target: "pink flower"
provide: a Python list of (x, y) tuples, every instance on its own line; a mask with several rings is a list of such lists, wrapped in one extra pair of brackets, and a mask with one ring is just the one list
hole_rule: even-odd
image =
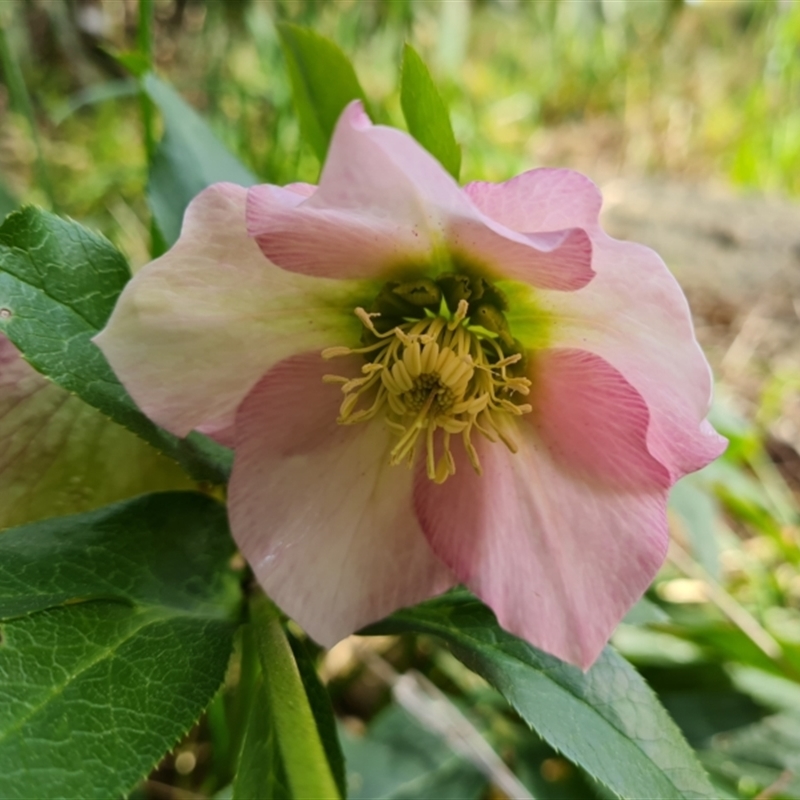
[(371, 124), (358, 103), (352, 103), (338, 123), (319, 185), (240, 187), (220, 183), (204, 191), (189, 205), (179, 243), (130, 281), (98, 343), (131, 395), (156, 422), (181, 437), (196, 427), (236, 446), (228, 503), (233, 534), (267, 593), (325, 646), (393, 611), (463, 582), (492, 608), (505, 629), (584, 669), (594, 661), (620, 619), (645, 590), (663, 561), (668, 540), (665, 508), (671, 484), (721, 454), (725, 444), (705, 420), (711, 396), (710, 370), (695, 340), (686, 299), (659, 257), (645, 247), (608, 238), (597, 223), (602, 198), (591, 181), (569, 170), (536, 169), (504, 183), (458, 186), (435, 160), (404, 132)]

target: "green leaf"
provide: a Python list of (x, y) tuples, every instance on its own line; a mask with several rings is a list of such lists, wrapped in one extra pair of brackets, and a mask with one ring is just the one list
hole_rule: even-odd
[(294, 798), (313, 798), (321, 800), (340, 797), (316, 724), (299, 670), (276, 609), (264, 596), (255, 599), (250, 608), (256, 633), (264, 683), (286, 775), (287, 783)]
[(681, 480), (672, 488), (669, 499), (670, 509), (676, 514), (689, 541), (693, 554), (704, 569), (718, 582), (721, 578), (721, 571), (719, 557), (719, 547), (716, 537), (716, 528), (721, 522), (721, 511), (716, 500), (710, 492), (704, 489), (695, 476), (688, 476)]
[(7, 336), (35, 369), (183, 465), (194, 478), (219, 483), (224, 482), (230, 469), (231, 452), (207, 438), (195, 433), (182, 440), (160, 429), (141, 413), (112, 371), (101, 352), (90, 340), (104, 326), (122, 289), (130, 276), (126, 261), (109, 241), (74, 222), (32, 207), (27, 207), (8, 216), (0, 228), (0, 332)]
[[(800, 796), (800, 780), (797, 776), (800, 771), (800, 716), (789, 712), (769, 717), (759, 722), (721, 734), (713, 739), (713, 748), (700, 753), (702, 760), (713, 773), (746, 791), (755, 795), (763, 791), (765, 796), (795, 798)], [(781, 787), (775, 794), (764, 791), (771, 786)]]
[(266, 688), (262, 679), (256, 685), (252, 695), (249, 715), (233, 788), (232, 800), (291, 800), (292, 796), (288, 784), (278, 742), (272, 710)]
[(315, 721), (318, 733), (339, 792), (343, 798), (347, 795), (345, 762), (338, 733), (336, 720), (328, 691), (320, 680), (315, 664), (308, 653), (305, 644), (290, 634), (288, 638)]
[(188, 103), (170, 86), (151, 73), (143, 78), (144, 89), (161, 112), (164, 125), (164, 134), (151, 165), (147, 193), (150, 208), (168, 245), (172, 245), (178, 238), (185, 210), (191, 200), (206, 187), (217, 182), (230, 182), (245, 186), (252, 186), (259, 181), (217, 138), (206, 123)]
[(6, 337), (0, 336), (0, 530), (53, 516), (81, 512), (147, 492), (168, 489), (190, 489), (195, 485), (175, 462), (162, 456), (146, 443), (63, 389), (41, 376), (24, 361)]
[(337, 45), (314, 31), (289, 23), (282, 22), (277, 25), (291, 80), (294, 101), (303, 135), (322, 163), (325, 159), (335, 125), (347, 104), (353, 100), (360, 99), (366, 106), (366, 99), (351, 62)]
[(16, 199), (2, 181), (0, 181), (0, 220), (12, 211), (17, 208), (18, 202)]
[(202, 494), (167, 493), (147, 496), (85, 514), (59, 518), (9, 530), (0, 537), (0, 630), (0, 795), (4, 798), (103, 798), (125, 796), (196, 721), (221, 684), (227, 668), (240, 600), (238, 581), (227, 565), (234, 548), (227, 533), (225, 508)]
[(349, 797), (353, 800), (401, 799), (406, 800), (467, 800), (484, 796), (488, 782), (475, 767), (452, 751), (442, 739), (421, 727), (417, 721), (397, 706), (391, 706), (376, 717), (363, 738), (343, 733), (343, 740), (348, 769)]
[(412, 46), (405, 44), (404, 48), (401, 81), (401, 105), (408, 128), (412, 136), (436, 158), (455, 179), (459, 179), (461, 160), (461, 150), (455, 139), (448, 111), (426, 65)]
[(497, 688), (517, 712), (546, 742), (622, 798), (712, 798), (716, 796), (696, 758), (679, 731), (646, 683), (627, 662), (608, 647), (587, 674), (548, 655), (499, 628), (492, 612), (465, 592), (447, 594), (412, 609), (402, 610), (364, 633), (394, 633), (420, 631), (440, 636), (449, 644), (455, 656)]

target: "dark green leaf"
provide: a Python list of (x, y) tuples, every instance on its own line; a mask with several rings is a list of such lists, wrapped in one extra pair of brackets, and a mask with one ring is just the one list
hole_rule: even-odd
[(410, 134), (440, 162), (455, 179), (459, 179), (461, 160), (461, 150), (455, 139), (448, 111), (427, 67), (418, 54), (410, 45), (406, 44), (404, 48), (401, 85), (401, 105)]
[(233, 549), (227, 530), (225, 508), (206, 496), (193, 493), (170, 493), (147, 496), (92, 512), (11, 529), (0, 537), (0, 611), (5, 620), (0, 627), (0, 796), (7, 798), (120, 797), (129, 791), (196, 721), (224, 679), (231, 648), (239, 602), (238, 580), (226, 567)]
[(346, 787), (345, 764), (333, 709), (328, 691), (321, 682), (315, 665), (302, 642), (289, 634), (288, 639), (297, 664), (300, 675), (327, 759), (341, 796), (346, 797)]
[(715, 794), (695, 756), (649, 687), (627, 662), (608, 647), (587, 674), (550, 656), (500, 629), (490, 610), (464, 592), (443, 596), (411, 609), (400, 611), (382, 623), (368, 629), (368, 633), (398, 633), (404, 631), (421, 631), (443, 637), (458, 658), (497, 688), (527, 723), (549, 744), (622, 798), (715, 798)]
[(150, 73), (143, 80), (144, 89), (161, 112), (164, 124), (164, 134), (151, 165), (148, 186), (148, 199), (151, 210), (168, 245), (172, 244), (178, 239), (185, 210), (192, 198), (209, 185), (218, 182), (230, 182), (249, 187), (258, 182), (256, 176), (240, 163), (216, 137), (207, 124), (197, 113), (173, 88)]
[(347, 104), (353, 100), (359, 99), (366, 104), (366, 99), (353, 67), (348, 58), (335, 43), (313, 31), (290, 23), (279, 23), (277, 26), (286, 58), (293, 91), (293, 96), (303, 135), (322, 163), (325, 159), (336, 122)]
[(484, 796), (487, 784), (486, 780), (477, 769), (452, 751), (442, 739), (421, 727), (418, 722), (397, 706), (391, 706), (374, 720), (363, 738), (344, 733), (342, 738), (347, 760), (349, 792), (351, 800), (375, 800), (381, 799), (410, 800), (467, 800)]
[(289, 790), (278, 742), (270, 701), (262, 679), (259, 681), (253, 691), (246, 730), (233, 787), (233, 800), (291, 800), (292, 796)]
[(5, 333), (35, 369), (182, 464), (195, 478), (219, 483), (226, 479), (231, 459), (230, 451), (195, 432), (182, 441), (157, 427), (139, 411), (91, 339), (105, 324), (123, 287), (130, 276), (125, 258), (106, 239), (73, 222), (32, 207), (28, 207), (8, 216), (0, 228), (0, 332)]

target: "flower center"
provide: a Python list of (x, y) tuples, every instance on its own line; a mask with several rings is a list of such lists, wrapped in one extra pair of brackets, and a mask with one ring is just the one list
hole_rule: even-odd
[(324, 381), (342, 384), (343, 400), (337, 422), (345, 426), (369, 420), (380, 413), (399, 438), (389, 456), (392, 464), (413, 463), (418, 445), (425, 444), (428, 477), (440, 484), (455, 472), (455, 462), (450, 449), (451, 436), (460, 435), (473, 468), (480, 474), (480, 460), (470, 437), (476, 431), (492, 441), (503, 441), (512, 452), (516, 451), (514, 418), (530, 411), (532, 406), (517, 401), (529, 392), (530, 381), (520, 373), (523, 359), (522, 347), (511, 337), (503, 313), (505, 300), (499, 291), (482, 279), (461, 275), (443, 275), (435, 282), (426, 279), (402, 284), (388, 283), (376, 299), (371, 312), (359, 307), (354, 311), (364, 327), (361, 348), (333, 347), (322, 352), (324, 359), (360, 353), (366, 360), (357, 379), (327, 374)]

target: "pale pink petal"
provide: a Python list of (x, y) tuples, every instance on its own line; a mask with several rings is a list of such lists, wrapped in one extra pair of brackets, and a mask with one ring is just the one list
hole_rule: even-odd
[(526, 399), (534, 408), (522, 421), (524, 425), (532, 425), (554, 459), (583, 479), (599, 486), (606, 485), (631, 489), (658, 487), (668, 489), (672, 484), (670, 473), (648, 450), (647, 437), (650, 413), (642, 397), (620, 373), (597, 355), (585, 351), (570, 349), (548, 349), (532, 354), (530, 368), (533, 390)]
[[(127, 285), (105, 329), (95, 339), (123, 384), (146, 414), (180, 437), (199, 425), (218, 430), (231, 425), (237, 406), (259, 379), (275, 362), (296, 353), (357, 338), (358, 324), (350, 311), (365, 299), (344, 296), (354, 288), (342, 283), (292, 274), (269, 263), (245, 230), (246, 189), (230, 184), (216, 184), (197, 196), (188, 207), (179, 241), (168, 253), (143, 268)], [(302, 201), (304, 195), (281, 189), (286, 203)]]
[(558, 321), (554, 337), (560, 346), (578, 348), (595, 353), (619, 370), (644, 398), (649, 410), (648, 446), (650, 451), (669, 471), (674, 482), (685, 474), (700, 469), (724, 451), (727, 441), (717, 434), (706, 421), (712, 397), (712, 378), (709, 366), (695, 338), (688, 304), (677, 283), (659, 257), (649, 248), (612, 239), (598, 229), (594, 233), (596, 277), (590, 288), (569, 295), (552, 293), (547, 302)]
[(453, 585), (451, 573), (434, 557), (417, 523), (412, 508), (412, 471), (387, 464), (393, 439), (381, 421), (350, 426), (338, 426), (336, 419), (342, 396), (339, 385), (322, 384), (322, 375), (331, 372), (357, 374), (363, 362), (357, 358), (325, 362), (314, 353), (292, 358), (275, 366), (244, 401), (237, 418), (236, 459), (230, 484), (229, 509), (233, 535), (268, 595), (318, 642), (328, 646), (367, 623), (378, 620), (399, 607), (414, 604)]
[(292, 208), (275, 195), (275, 187), (264, 185), (249, 189), (247, 208), (248, 229), (265, 256), (285, 270), (308, 275), (335, 278), (369, 278), (393, 268), (428, 259), (432, 245), (423, 225), (404, 224), (402, 220), (383, 217), (367, 212), (333, 208), (316, 209), (303, 205)]
[(483, 440), (476, 443), (484, 474), (477, 477), (460, 448), (456, 448), (457, 474), (440, 486), (433, 483), (419, 470), (415, 490), (415, 508), (432, 548), (457, 576), (495, 611), (501, 626), (547, 652), (587, 670), (593, 663), (624, 614), (643, 595), (664, 559), (668, 538), (665, 509), (668, 490), (656, 485), (635, 488), (617, 487), (588, 480), (581, 469), (572, 473), (536, 434), (533, 426), (521, 425), (521, 452), (512, 455), (504, 446)]
[(568, 169), (540, 168), (528, 171), (502, 183), (474, 182), (465, 186), (464, 191), (481, 211), (498, 222), (515, 231), (527, 233), (560, 230), (566, 228), (592, 226), (596, 225), (602, 204), (602, 198), (598, 188), (590, 179), (579, 173)]
[(301, 196), (303, 198), (308, 198), (316, 191), (317, 187), (316, 185), (300, 182), (297, 182), (288, 184), (283, 187), (285, 190), (290, 191)]
[[(502, 184), (472, 184), (465, 188), (476, 205), (499, 222), (530, 234), (573, 226), (586, 230), (592, 238), (595, 278), (586, 287), (574, 292), (538, 292), (535, 301), (555, 320), (551, 339), (556, 346), (592, 351), (618, 369), (643, 397), (651, 415), (647, 438), (650, 451), (669, 471), (674, 480), (705, 465), (723, 451), (726, 443), (705, 420), (711, 401), (712, 381), (708, 364), (695, 338), (689, 308), (680, 287), (657, 254), (642, 245), (611, 239), (599, 226), (600, 197), (595, 185), (582, 176), (567, 170), (534, 170)], [(535, 321), (523, 307), (516, 306), (507, 315), (512, 330), (521, 331)]]
[(584, 668), (590, 666), (627, 610), (645, 591), (662, 562), (668, 538), (665, 511), (670, 475), (647, 449), (648, 410), (642, 398), (620, 373), (596, 356), (572, 349), (539, 352), (531, 371), (535, 386), (530, 399), (535, 408), (519, 421), (520, 451), (513, 455), (501, 444), (477, 442), (484, 475), (478, 477), (457, 447), (457, 474), (442, 486), (432, 484), (419, 469), (415, 490), (415, 506), (422, 526), (436, 554), (495, 611), (502, 626), (548, 652)]
[(578, 228), (573, 228), (546, 233), (520, 234), (493, 224), (490, 220), (471, 217), (452, 217), (448, 220), (447, 239), (451, 250), (467, 264), (477, 264), (489, 271), (495, 279), (512, 279), (526, 282), (538, 288), (560, 291), (574, 291), (587, 285), (593, 279), (591, 241), (586, 232)]
[(351, 103), (343, 113), (337, 125), (317, 191), (298, 207), (289, 207), (276, 192), (277, 187), (256, 186), (249, 193), (247, 211), (248, 229), (268, 258), (285, 269), (312, 275), (336, 277), (371, 277), (380, 271), (428, 258), (433, 246), (426, 209), (414, 186), (402, 169), (392, 164), (381, 149), (363, 134), (371, 125), (359, 103)]
[(333, 277), (366, 277), (440, 262), (443, 247), (468, 263), (545, 288), (574, 290), (591, 281), (591, 243), (584, 231), (575, 228), (536, 235), (516, 233), (480, 212), (441, 165), (407, 134), (388, 127), (372, 125), (357, 102), (347, 107), (336, 127), (318, 189), (308, 200), (296, 206), (285, 203), (272, 187), (253, 187), (248, 200), (248, 229), (270, 260), (289, 271)]

